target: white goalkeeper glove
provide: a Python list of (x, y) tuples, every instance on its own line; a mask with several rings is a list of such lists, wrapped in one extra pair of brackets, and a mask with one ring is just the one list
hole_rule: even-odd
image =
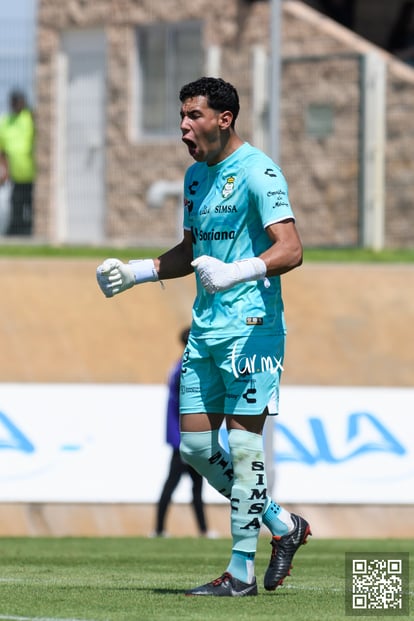
[(213, 257), (202, 255), (194, 260), (191, 264), (196, 270), (200, 278), (202, 284), (208, 293), (214, 294), (214, 293), (227, 290), (239, 283), (256, 280), (264, 280), (266, 288), (270, 284), (266, 277), (266, 265), (263, 260), (257, 257), (236, 261), (232, 263), (225, 263)]
[(96, 269), (96, 275), (98, 284), (105, 296), (109, 298), (130, 288), (137, 284), (159, 280), (153, 259), (135, 260), (131, 261), (127, 264), (115, 258), (108, 258)]

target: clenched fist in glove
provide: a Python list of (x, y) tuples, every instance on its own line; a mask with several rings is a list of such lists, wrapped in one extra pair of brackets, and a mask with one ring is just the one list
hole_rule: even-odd
[(130, 288), (136, 284), (158, 280), (158, 275), (152, 259), (138, 260), (134, 260), (126, 264), (115, 258), (108, 258), (96, 269), (96, 275), (98, 284), (105, 296), (109, 298)]
[(232, 263), (225, 263), (213, 257), (202, 255), (194, 260), (192, 264), (199, 276), (202, 284), (208, 293), (214, 294), (214, 293), (227, 290), (239, 283), (256, 280), (264, 280), (268, 283), (266, 276), (266, 265), (263, 260), (257, 257), (236, 261)]

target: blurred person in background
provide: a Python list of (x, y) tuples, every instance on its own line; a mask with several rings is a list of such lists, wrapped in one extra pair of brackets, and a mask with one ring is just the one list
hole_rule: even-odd
[[(158, 537), (166, 536), (164, 527), (167, 513), (174, 492), (184, 474), (188, 474), (192, 481), (192, 504), (200, 535), (208, 536), (202, 495), (203, 477), (193, 468), (182, 460), (179, 449), (180, 441), (180, 427), (179, 396), (180, 380), (182, 365), (182, 356), (173, 366), (170, 372), (168, 380), (168, 394), (166, 424), (166, 441), (172, 448), (172, 452), (168, 476), (164, 484), (157, 507), (156, 526), (153, 536)], [(179, 338), (182, 345), (185, 349), (191, 328), (187, 327), (181, 331)]]
[(10, 216), (7, 230), (6, 235), (28, 235), (32, 234), (33, 188), (35, 175), (34, 148), (35, 129), (33, 115), (27, 104), (25, 95), (20, 91), (16, 90), (11, 93), (9, 98), (10, 112), (0, 119), (0, 185), (10, 181), (12, 185), (11, 193)]

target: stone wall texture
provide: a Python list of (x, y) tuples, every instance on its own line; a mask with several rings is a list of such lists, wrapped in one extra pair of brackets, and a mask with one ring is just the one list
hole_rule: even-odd
[[(159, 178), (178, 181), (191, 161), (179, 139), (139, 142), (131, 131), (133, 92), (133, 65), (136, 26), (156, 21), (200, 20), (203, 25), (203, 44), (206, 49), (216, 45), (221, 51), (220, 75), (235, 84), (240, 94), (241, 110), (237, 129), (244, 139), (254, 142), (253, 94), (254, 50), (259, 46), (270, 56), (270, 1), (248, 2), (244, 0), (195, 0), (191, 3), (178, 0), (94, 0), (41, 0), (39, 4), (38, 55), (37, 76), (38, 176), (36, 192), (36, 232), (39, 237), (53, 242), (57, 214), (56, 135), (58, 119), (57, 93), (58, 55), (61, 34), (69, 29), (100, 28), (105, 32), (107, 43), (107, 75), (105, 147), (106, 172), (105, 189), (107, 208), (106, 232), (108, 243), (119, 241), (126, 245), (170, 245), (176, 238), (180, 213), (175, 201), (167, 200), (154, 217), (146, 202), (146, 193), (151, 184)], [(360, 186), (361, 172), (361, 57), (373, 50), (385, 59), (387, 70), (385, 181), (385, 247), (409, 247), (413, 245), (414, 211), (411, 207), (414, 185), (413, 135), (414, 131), (414, 70), (301, 2), (288, 0), (283, 2), (280, 143), (280, 163), (289, 182), (291, 200), (305, 246), (356, 246), (361, 240)], [(326, 136), (315, 136), (309, 131), (307, 115), (310, 109), (323, 105), (332, 111), (332, 129)]]

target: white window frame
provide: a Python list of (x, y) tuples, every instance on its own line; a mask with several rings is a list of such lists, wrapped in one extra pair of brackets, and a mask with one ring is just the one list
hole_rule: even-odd
[[(202, 22), (198, 21), (172, 22), (159, 22), (139, 26), (136, 31), (134, 60), (133, 67), (133, 85), (134, 100), (132, 108), (132, 129), (133, 137), (138, 141), (156, 141), (176, 138), (179, 133), (179, 108), (178, 91), (184, 83), (202, 76), (202, 67), (205, 55), (202, 42)], [(157, 37), (163, 37), (164, 55), (163, 64), (165, 97), (167, 108), (165, 117), (165, 125), (156, 131), (152, 131), (145, 128), (144, 121), (145, 110), (144, 93), (146, 92), (144, 59), (142, 54), (143, 35), (151, 30), (157, 33)], [(194, 66), (194, 71), (189, 71), (178, 85), (177, 68), (181, 61), (175, 48), (178, 35), (188, 30), (198, 31), (200, 43), (200, 67)], [(188, 50), (188, 53), (192, 59), (194, 50)]]

